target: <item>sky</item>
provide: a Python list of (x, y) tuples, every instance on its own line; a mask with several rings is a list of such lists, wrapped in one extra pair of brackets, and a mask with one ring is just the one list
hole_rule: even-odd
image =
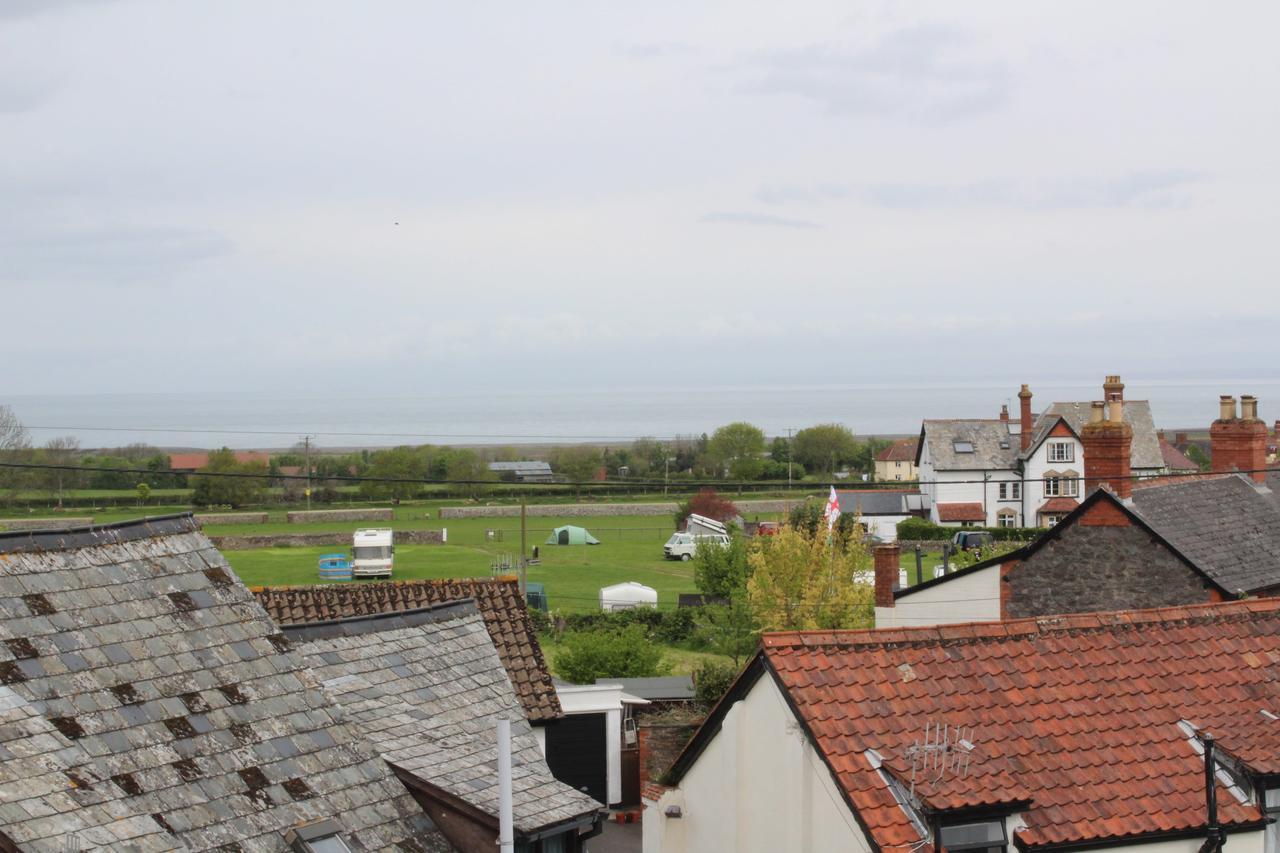
[(688, 3), (439, 3), (420, 0), (4, 0), (0, 5), (0, 316), (0, 395), (114, 392), (347, 391), (409, 392), (718, 385), (1079, 377), (1275, 376), (1270, 342), (1280, 317), (1276, 199), (1280, 187), (1279, 4), (1138, 2)]

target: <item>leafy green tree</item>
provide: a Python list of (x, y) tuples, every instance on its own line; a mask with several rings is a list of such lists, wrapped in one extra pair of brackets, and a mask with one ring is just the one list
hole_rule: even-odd
[[(0, 461), (11, 463), (28, 463), (33, 461), (29, 436), (25, 428), (9, 406), (0, 405)], [(22, 469), (10, 468), (0, 468), (0, 494), (7, 498), (11, 498), (20, 490), (25, 487), (30, 478), (29, 472)]]
[(146, 482), (141, 482), (136, 485), (136, 491), (138, 498), (139, 505), (142, 506), (146, 505), (150, 498), (152, 489)]
[(192, 499), (195, 504), (202, 506), (225, 505), (240, 507), (259, 501), (267, 484), (268, 466), (262, 462), (238, 462), (233, 451), (225, 447), (209, 454), (208, 463), (204, 471), (209, 474), (255, 475), (258, 476), (204, 476), (194, 475), (190, 477), (193, 492)]
[(699, 608), (698, 623), (699, 632), (709, 650), (731, 658), (737, 668), (755, 649), (758, 642), (758, 628), (752, 611), (745, 585), (736, 591), (727, 605), (713, 604)]
[(707, 661), (700, 664), (693, 673), (695, 689), (695, 701), (704, 708), (708, 709), (718, 703), (733, 683), (738, 673), (737, 663), (733, 666), (713, 661)]
[(467, 484), (454, 486), (473, 499), (486, 492), (490, 488), (482, 483), (497, 480), (496, 474), (490, 471), (487, 463), (474, 451), (465, 448), (454, 450), (449, 459), (446, 470), (447, 478), (452, 481), (472, 481)]
[(829, 475), (854, 459), (858, 448), (858, 443), (849, 429), (839, 424), (822, 424), (800, 430), (795, 436), (793, 450), (795, 460), (804, 465), (807, 470)]
[[(554, 472), (577, 484), (593, 480), (604, 463), (603, 454), (599, 448), (586, 445), (575, 445), (557, 448), (552, 452), (550, 462)], [(575, 493), (580, 495), (581, 487), (575, 485)]]
[(67, 470), (66, 466), (78, 466), (80, 456), (79, 443), (75, 438), (63, 436), (49, 440), (41, 452), (40, 457), (42, 463), (51, 467), (39, 472), (40, 485), (49, 492), (51, 497), (56, 497), (58, 508), (63, 506), (64, 490), (80, 487), (84, 479), (83, 475), (77, 471)]
[(772, 460), (779, 463), (786, 463), (792, 460), (792, 448), (790, 442), (784, 437), (779, 436), (774, 438), (770, 445), (769, 453)]
[[(827, 525), (824, 517), (825, 501), (808, 500), (792, 508), (787, 521), (790, 525), (802, 531), (808, 536), (827, 535)], [(834, 530), (836, 541), (842, 545), (852, 538), (860, 540), (866, 531), (858, 517), (852, 513), (842, 513), (836, 523)]]
[[(408, 446), (399, 446), (373, 452), (369, 459), (367, 476), (373, 478), (419, 481), (426, 480), (429, 457), (419, 448)], [(421, 482), (378, 482), (367, 480), (360, 484), (360, 491), (364, 497), (375, 500), (402, 499), (413, 497), (421, 488)]]
[(555, 669), (561, 677), (574, 684), (592, 684), (599, 678), (650, 677), (663, 674), (670, 668), (664, 660), (661, 646), (650, 641), (643, 626), (638, 624), (621, 630), (566, 633), (563, 638), (563, 649), (555, 656)]
[(695, 552), (694, 582), (698, 590), (704, 594), (727, 599), (745, 590), (750, 571), (745, 539), (735, 527), (731, 532), (729, 546), (720, 546), (713, 543), (700, 543)]
[(1199, 466), (1201, 471), (1208, 471), (1211, 467), (1211, 458), (1201, 447), (1195, 444), (1190, 444), (1185, 454), (1187, 458)]
[(721, 473), (726, 472), (734, 479), (751, 480), (759, 476), (764, 464), (765, 438), (763, 431), (751, 424), (743, 422), (736, 422), (717, 428), (708, 442), (707, 453)]
[(850, 467), (856, 472), (869, 474), (874, 473), (874, 459), (883, 450), (891, 445), (892, 441), (876, 438), (871, 438), (863, 442), (859, 442)]
[(756, 538), (751, 544), (748, 558), (752, 569), (748, 584), (749, 603), (763, 631), (802, 630), (868, 627), (873, 623), (874, 590), (871, 584), (854, 580), (870, 570), (871, 559), (860, 537), (841, 543), (823, 532), (813, 535), (787, 524), (774, 536)]

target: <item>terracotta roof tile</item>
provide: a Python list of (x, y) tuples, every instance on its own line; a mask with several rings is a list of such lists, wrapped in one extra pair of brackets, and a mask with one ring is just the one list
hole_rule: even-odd
[(876, 461), (914, 461), (916, 456), (919, 442), (918, 438), (897, 440), (877, 454)]
[[(916, 784), (917, 795), (931, 808), (952, 809), (1029, 800), (1020, 810), (1028, 826), (1017, 834), (1026, 846), (1087, 842), (1159, 832), (1191, 830), (1204, 826), (1203, 763), (1178, 722), (1184, 719), (1215, 735), (1224, 749), (1260, 774), (1280, 771), (1280, 721), (1267, 713), (1280, 715), (1280, 599), (1254, 599), (1238, 602), (1136, 611), (1045, 617), (1008, 622), (867, 631), (825, 631), (765, 634), (763, 652), (880, 847), (905, 848), (921, 840), (865, 751), (877, 750), (887, 771), (909, 779), (908, 747), (922, 736), (925, 721), (973, 728), (974, 748), (967, 771)], [(1229, 825), (1259, 821), (1259, 811), (1222, 791), (1219, 796), (1220, 816)]]
[(937, 503), (938, 519), (943, 522), (960, 522), (973, 521), (980, 522), (986, 520), (986, 514), (981, 503)]
[(277, 624), (290, 625), (409, 610), (465, 598), (474, 598), (502, 662), (530, 721), (554, 720), (562, 716), (562, 711), (543, 655), (515, 580), (502, 578), (396, 581), (390, 582), (333, 584), (291, 587), (266, 587), (254, 590), (258, 600)]
[(1048, 500), (1038, 508), (1037, 513), (1068, 513), (1076, 509), (1080, 505), (1076, 499), (1067, 497), (1055, 497)]

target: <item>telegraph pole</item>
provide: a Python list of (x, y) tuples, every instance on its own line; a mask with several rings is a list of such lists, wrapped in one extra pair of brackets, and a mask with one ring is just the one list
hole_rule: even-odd
[(792, 485), (792, 459), (793, 455), (792, 442), (792, 435), (794, 428), (787, 428), (788, 438), (787, 444), (788, 452), (788, 492), (790, 492)]
[(519, 586), (521, 595), (527, 603), (527, 571), (526, 548), (526, 533), (527, 499), (522, 496), (521, 501), (521, 510), (520, 514), (521, 524), (520, 537), (521, 535), (521, 555), (519, 563)]
[(306, 474), (306, 485), (305, 489), (306, 505), (307, 509), (311, 510), (311, 476), (310, 453), (310, 443), (313, 437), (308, 435), (304, 437), (304, 458)]

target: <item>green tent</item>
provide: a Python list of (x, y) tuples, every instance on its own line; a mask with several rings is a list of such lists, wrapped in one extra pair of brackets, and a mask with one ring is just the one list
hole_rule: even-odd
[(544, 544), (553, 545), (557, 544), (564, 545), (599, 544), (599, 541), (583, 528), (575, 526), (562, 526), (554, 529)]

